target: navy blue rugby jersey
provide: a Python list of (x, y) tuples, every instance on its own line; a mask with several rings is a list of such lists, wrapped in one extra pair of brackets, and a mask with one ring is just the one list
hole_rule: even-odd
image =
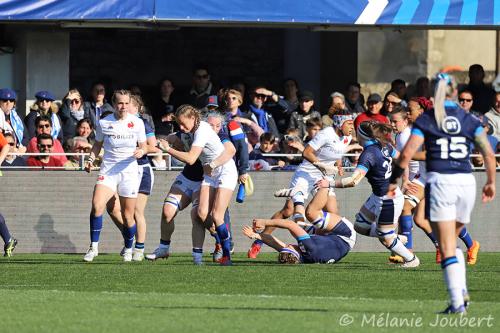
[(446, 116), (440, 129), (435, 122), (434, 109), (424, 112), (416, 121), (413, 125), (412, 134), (424, 137), (424, 143), (426, 151), (426, 166), (427, 172), (437, 172), (445, 174), (464, 173), (471, 173), (471, 165), (469, 156), (471, 144), (474, 140), (475, 136), (482, 132), (483, 128), (478, 118), (462, 109), (455, 104), (448, 104), (445, 108), (446, 112)]
[(372, 192), (377, 196), (382, 196), (386, 195), (390, 184), (390, 177), (392, 173), (392, 161), (398, 151), (391, 145), (386, 145), (384, 148), (378, 141), (372, 140), (366, 143), (363, 151), (360, 156), (358, 164), (356, 168), (358, 168), (366, 171), (366, 177), (372, 188)]
[[(154, 130), (152, 128), (146, 120), (141, 116), (138, 117), (143, 121), (145, 129), (146, 138), (148, 138), (154, 136), (155, 136)], [(144, 154), (141, 158), (137, 159), (137, 163), (140, 165), (143, 165), (150, 164), (149, 158), (148, 158), (147, 154)]]

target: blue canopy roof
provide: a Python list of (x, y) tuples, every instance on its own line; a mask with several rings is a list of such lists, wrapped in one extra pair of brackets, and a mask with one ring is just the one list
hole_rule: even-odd
[(0, 3), (0, 21), (6, 22), (25, 21), (101, 21), (112, 22), (123, 21), (146, 22), (167, 22), (184, 24), (209, 23), (254, 24), (307, 25), (336, 25), (347, 26), (366, 25), (370, 26), (383, 25), (438, 27), (476, 27), (496, 29), (500, 26), (500, 0), (251, 0), (83, 0), (5, 0)]

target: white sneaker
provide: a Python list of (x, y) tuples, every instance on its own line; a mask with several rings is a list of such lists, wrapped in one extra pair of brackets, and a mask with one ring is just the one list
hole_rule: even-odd
[(144, 250), (142, 249), (134, 249), (133, 252), (132, 256), (132, 260), (135, 261), (139, 262), (144, 260)]
[(159, 259), (167, 259), (169, 256), (170, 252), (168, 248), (163, 248), (157, 247), (153, 252), (153, 253), (147, 255), (144, 257), (148, 260), (154, 260), (152, 261)]
[(132, 261), (133, 251), (132, 253), (132, 248), (128, 249), (129, 248), (125, 249), (123, 256), (123, 261), (126, 262), (130, 262)]
[(411, 260), (404, 263), (400, 265), (400, 267), (405, 268), (414, 268), (419, 266), (420, 264), (419, 258), (417, 256), (413, 256), (415, 257)]
[(97, 248), (95, 251), (93, 247), (89, 247), (89, 248), (83, 259), (87, 262), (92, 262), (94, 258), (98, 256), (98, 252)]

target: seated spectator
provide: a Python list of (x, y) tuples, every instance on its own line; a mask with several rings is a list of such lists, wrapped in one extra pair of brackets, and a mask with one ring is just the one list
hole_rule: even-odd
[(381, 111), (382, 114), (386, 116), (390, 114), (396, 106), (400, 106), (407, 107), (401, 103), (404, 101), (394, 92), (391, 91), (386, 94), (384, 101), (383, 109)]
[(299, 104), (298, 95), (299, 87), (298, 83), (295, 79), (291, 78), (288, 78), (284, 80), (283, 84), (284, 100), (287, 104), (287, 109), (291, 112), (295, 111), (298, 108)]
[(59, 114), (62, 122), (63, 132), (64, 133), (63, 140), (63, 144), (70, 138), (74, 137), (79, 121), (85, 119), (89, 119), (91, 123), (95, 123), (95, 115), (88, 108), (84, 110), (83, 103), (83, 99), (81, 95), (78, 90), (72, 89), (67, 93), (63, 99), (61, 109)]
[(102, 118), (104, 113), (110, 112), (114, 112), (113, 107), (105, 100), (106, 91), (104, 83), (100, 82), (96, 82), (92, 84), (91, 93), (91, 100), (84, 102), (84, 110), (88, 111), (92, 116), (88, 118), (93, 122), (91, 127), (95, 128), (98, 121)]
[(17, 113), (16, 108), (16, 103), (17, 95), (14, 90), (10, 89), (0, 89), (0, 130), (2, 130), (6, 133), (11, 131), (16, 137), (16, 145), (25, 147), (29, 140), (29, 134), (26, 126)]
[[(304, 144), (302, 138), (300, 137), (300, 133), (298, 129), (288, 129), (285, 133), (284, 138), (281, 142), (281, 152), (285, 154), (301, 154), (304, 149)], [(288, 157), (288, 156), (283, 158), (283, 159), (287, 165), (293, 165), (298, 166), (302, 161), (302, 156), (294, 156)]]
[[(40, 167), (43, 169), (54, 169), (54, 167), (62, 167), (64, 163), (50, 155), (41, 155), (37, 156), (30, 156), (27, 161), (28, 166), (36, 167)], [(53, 144), (54, 140), (50, 134), (42, 133), (33, 138), (37, 140), (37, 148), (38, 152), (45, 154), (53, 153)]]
[(489, 111), (492, 106), (492, 102), (495, 95), (495, 91), (490, 86), (485, 84), (484, 81), (485, 74), (484, 69), (480, 64), (474, 64), (469, 67), (469, 83), (465, 89), (469, 91), (473, 94), (474, 98), (474, 102), (472, 106), (472, 109), (482, 114), (484, 114)]
[(430, 99), (430, 98), (432, 94), (431, 93), (430, 80), (426, 77), (419, 77), (416, 82), (415, 93), (415, 97), (424, 97), (428, 99)]
[(500, 141), (500, 92), (495, 93), (495, 101), (494, 105), (490, 110), (490, 111), (485, 114), (485, 117), (487, 117), (489, 122), (491, 125), (493, 129), (493, 133), (492, 134), (496, 139)]
[(306, 121), (306, 135), (303, 139), (303, 142), (307, 144), (322, 128), (322, 120), (318, 118), (311, 118)]
[(299, 92), (299, 108), (291, 114), (289, 124), (289, 129), (298, 129), (298, 135), (302, 140), (306, 135), (306, 121), (312, 118), (321, 118), (320, 112), (313, 110), (314, 104), (314, 96), (312, 92), (308, 91)]
[(9, 147), (9, 151), (8, 151), (10, 154), (6, 156), (4, 160), (1, 164), (2, 167), (11, 167), (9, 168), (26, 166), (25, 160), (21, 157), (14, 154), (19, 153), (18, 149), (16, 146), (16, 141), (14, 136), (12, 132), (7, 132), (3, 134), (3, 135), (6, 141), (6, 143)]
[(359, 115), (355, 118), (354, 125), (356, 131), (360, 124), (365, 121), (375, 120), (376, 121), (389, 124), (389, 121), (387, 117), (381, 114), (382, 106), (383, 106), (381, 97), (377, 94), (370, 94), (367, 100), (367, 111)]
[[(178, 104), (175, 98), (175, 88), (174, 84), (172, 80), (168, 78), (163, 78), (160, 82), (160, 95), (158, 99), (152, 104), (151, 113), (153, 120), (155, 124), (155, 132), (158, 133), (157, 127), (162, 127), (163, 123), (166, 122), (165, 118), (167, 115), (175, 113)], [(165, 130), (159, 130), (163, 133)], [(173, 132), (169, 132), (167, 135)]]
[(40, 91), (35, 94), (36, 102), (30, 107), (30, 111), (25, 118), (25, 124), (28, 130), (29, 139), (34, 138), (37, 134), (36, 119), (40, 116), (48, 116), (51, 120), (52, 125), (51, 128), (51, 134), (53, 138), (57, 138), (61, 141), (63, 140), (63, 136), (62, 123), (58, 115), (58, 106), (54, 103), (55, 99), (54, 95), (50, 92), (46, 91)]
[(289, 127), (290, 116), (292, 112), (298, 109), (298, 84), (296, 80), (291, 78), (289, 78), (284, 81), (283, 86), (284, 96), (282, 97), (278, 96), (278, 102), (271, 101), (271, 103), (267, 103), (266, 108), (273, 117), (277, 127), (280, 134), (284, 133)]
[(266, 103), (269, 98), (272, 102), (277, 103), (279, 102), (279, 96), (275, 93), (269, 90), (262, 86), (256, 86), (250, 93), (250, 103), (248, 107), (250, 114), (250, 118), (255, 122), (262, 128), (265, 133), (272, 133), (275, 137), (279, 138), (280, 136), (277, 126), (273, 117), (266, 109)]
[(361, 88), (360, 84), (356, 82), (353, 82), (348, 84), (346, 91), (346, 106), (350, 113), (355, 117), (360, 114), (365, 112), (364, 103), (364, 99), (361, 93)]
[(225, 100), (225, 104), (226, 108), (225, 110), (226, 116), (228, 120), (233, 120), (241, 124), (244, 131), (251, 146), (249, 151), (258, 143), (260, 138), (264, 131), (257, 123), (251, 120), (251, 114), (241, 111), (240, 107), (243, 101), (243, 98), (240, 92), (234, 89), (230, 89), (224, 92), (223, 99)]
[(74, 136), (78, 136), (86, 138), (88, 142), (89, 142), (92, 146), (95, 141), (95, 135), (91, 120), (88, 118), (84, 118), (77, 122), (76, 129)]
[[(85, 137), (80, 136), (76, 136), (68, 140), (67, 144), (69, 152), (76, 154), (89, 153), (92, 147), (92, 146)], [(88, 159), (88, 155), (83, 158), (82, 159), (82, 155), (70, 155), (68, 160), (64, 164), (64, 168), (71, 170), (83, 170), (85, 165), (85, 161)]]
[(483, 116), (482, 115), (482, 114), (472, 109), (474, 99), (473, 96), (472, 92), (468, 91), (469, 90), (465, 90), (461, 92), (460, 91), (458, 98), (458, 102), (461, 108), (466, 111), (471, 113), (477, 117)]
[(252, 151), (249, 155), (249, 165), (251, 170), (270, 170), (277, 167), (284, 167), (286, 163), (279, 158), (275, 157), (267, 157), (262, 154), (267, 154), (280, 153), (279, 149), (278, 149), (276, 144), (277, 140), (275, 136), (271, 133), (263, 133), (260, 138), (260, 145)]
[(207, 104), (206, 106), (200, 109), (201, 114), (203, 115), (208, 113), (212, 111), (217, 111), (219, 107), (218, 98), (218, 96), (216, 95), (212, 95), (208, 97)]
[(391, 87), (390, 91), (396, 93), (396, 94), (400, 99), (404, 101), (407, 100), (407, 88), (406, 83), (404, 80), (400, 79), (396, 79), (391, 82)]
[(330, 95), (331, 103), (327, 114), (322, 116), (321, 120), (322, 120), (323, 127), (333, 126), (333, 120), (332, 118), (333, 114), (337, 113), (341, 111), (346, 110), (345, 97), (344, 95), (338, 92), (335, 92)]
[(192, 86), (189, 92), (182, 102), (182, 104), (188, 104), (200, 109), (204, 107), (208, 104), (208, 97), (212, 95), (216, 95), (217, 90), (211, 81), (210, 72), (209, 74), (208, 66), (202, 65), (197, 65), (193, 71), (192, 82)]
[[(37, 136), (32, 138), (29, 143), (27, 149), (27, 153), (37, 153), (39, 152), (38, 148), (39, 144), (37, 137), (42, 134), (51, 135), (52, 131), (52, 121), (50, 117), (46, 116), (40, 116), (36, 118), (35, 123)], [(52, 143), (54, 147), (51, 147), (51, 152), (56, 153), (65, 153), (61, 143), (58, 139), (54, 139)], [(67, 160), (66, 155), (58, 155), (52, 157), (59, 162), (62, 166)]]

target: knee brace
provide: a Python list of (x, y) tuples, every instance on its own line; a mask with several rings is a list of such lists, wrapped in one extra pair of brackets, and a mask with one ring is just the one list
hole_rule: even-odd
[(168, 194), (164, 201), (164, 205), (167, 204), (174, 206), (177, 211), (179, 208), (180, 203), (178, 198), (171, 194)]
[(363, 235), (368, 236), (370, 235), (370, 231), (372, 227), (373, 223), (364, 218), (363, 214), (357, 213), (355, 217), (356, 218), (354, 226), (355, 227), (355, 231)]
[(321, 215), (318, 218), (311, 222), (315, 229), (322, 229), (326, 230), (328, 227), (330, 216), (331, 215), (327, 212), (323, 211)]

